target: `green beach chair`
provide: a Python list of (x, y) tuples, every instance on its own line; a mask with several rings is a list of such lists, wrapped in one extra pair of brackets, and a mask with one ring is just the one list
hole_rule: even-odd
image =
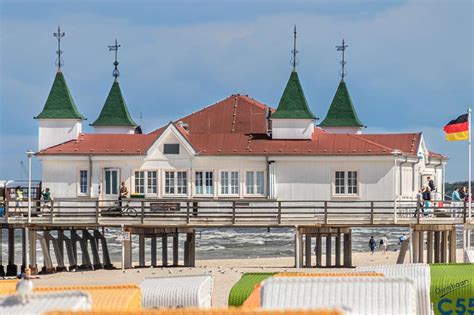
[(240, 307), (244, 302), (248, 298), (252, 292), (255, 286), (260, 283), (264, 280), (276, 274), (276, 273), (263, 272), (261, 273), (247, 273), (243, 274), (239, 281), (235, 283), (235, 284), (231, 289), (229, 294), (228, 303), (229, 306)]
[(431, 288), (430, 292), (431, 300), (435, 314), (444, 315), (453, 314), (451, 315), (474, 314), (474, 264), (430, 264), (431, 278)]

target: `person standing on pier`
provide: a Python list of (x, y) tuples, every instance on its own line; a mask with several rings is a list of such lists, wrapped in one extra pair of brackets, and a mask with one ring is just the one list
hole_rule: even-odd
[(373, 236), (372, 235), (369, 241), (369, 247), (372, 255), (374, 254), (376, 246), (376, 242)]
[[(41, 192), (42, 197), (44, 202), (44, 206), (45, 208), (49, 208), (51, 211), (51, 204), (52, 198), (51, 193), (49, 188), (46, 188), (45, 190)], [(41, 213), (41, 208), (42, 210), (41, 206), (39, 210)]]
[(121, 183), (119, 198), (119, 203), (120, 209), (122, 208), (122, 204), (121, 200), (124, 199), (126, 199), (128, 195), (128, 189), (124, 182)]
[(427, 177), (428, 183), (428, 187), (429, 187), (431, 192), (434, 192), (436, 189), (433, 179), (430, 178), (432, 177)]
[(430, 187), (425, 187), (425, 188), (422, 194), (423, 204), (423, 213), (426, 217), (430, 211), (432, 197), (431, 195), (431, 191)]
[(21, 186), (17, 186), (15, 190), (15, 199), (16, 203), (15, 208), (15, 214), (18, 210), (19, 211), (21, 212), (21, 208), (22, 206), (21, 202), (23, 199), (23, 192)]

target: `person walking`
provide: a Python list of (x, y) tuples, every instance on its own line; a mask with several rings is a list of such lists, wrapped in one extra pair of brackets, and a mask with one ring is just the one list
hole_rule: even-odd
[(385, 255), (387, 251), (388, 245), (388, 239), (385, 234), (380, 241), (380, 246), (383, 250), (383, 254)]
[(376, 247), (376, 242), (373, 236), (372, 235), (369, 241), (369, 246), (371, 253), (371, 255), (373, 255), (375, 251)]
[(431, 205), (432, 198), (431, 195), (431, 191), (430, 187), (425, 187), (425, 188), (422, 194), (423, 204), (423, 213), (426, 217), (429, 214)]
[[(41, 196), (42, 196), (44, 202), (44, 206), (45, 208), (49, 208), (51, 212), (52, 205), (51, 200), (52, 202), (52, 198), (51, 193), (49, 188), (46, 188), (45, 190), (41, 192)], [(42, 209), (42, 208), (40, 206), (39, 211), (40, 213)]]
[(126, 185), (125, 186), (125, 182), (121, 182), (121, 185), (119, 195), (119, 203), (120, 209), (122, 208), (122, 204), (121, 200), (124, 199), (126, 199), (128, 195), (128, 189)]
[(18, 210), (21, 214), (21, 209), (22, 205), (21, 201), (23, 200), (23, 191), (21, 187), (22, 186), (17, 186), (15, 190), (15, 202), (16, 200), (15, 208), (15, 212), (16, 214)]

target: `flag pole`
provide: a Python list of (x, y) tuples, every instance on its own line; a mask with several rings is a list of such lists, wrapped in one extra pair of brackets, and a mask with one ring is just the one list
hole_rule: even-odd
[(469, 191), (468, 200), (468, 217), (471, 218), (472, 211), (471, 206), (471, 200), (472, 196), (471, 189), (471, 161), (471, 120), (472, 111), (470, 107), (468, 109), (468, 193)]

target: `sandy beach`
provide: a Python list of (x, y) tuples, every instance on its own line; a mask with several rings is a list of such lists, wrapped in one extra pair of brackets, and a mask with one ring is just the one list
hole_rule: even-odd
[[(278, 258), (238, 259), (206, 260), (197, 260), (195, 268), (174, 267), (168, 268), (140, 268), (125, 270), (104, 270), (81, 272), (66, 272), (47, 275), (40, 275), (34, 280), (34, 284), (40, 286), (79, 285), (94, 285), (140, 283), (143, 278), (147, 276), (169, 276), (176, 275), (211, 274), (214, 280), (213, 303), (213, 307), (223, 307), (227, 306), (227, 299), (230, 289), (241, 276), (244, 272), (268, 272), (287, 271), (320, 272), (349, 271), (353, 269), (315, 268), (309, 268), (297, 269), (293, 268), (294, 262), (294, 257), (280, 257)], [(398, 252), (391, 252), (385, 254), (378, 252), (373, 255), (369, 253), (353, 253), (353, 262), (354, 266), (364, 266), (374, 264), (394, 264), (398, 256)], [(457, 255), (458, 262), (462, 262), (462, 250), (458, 250)], [(116, 263), (115, 266), (120, 268), (120, 263)]]

